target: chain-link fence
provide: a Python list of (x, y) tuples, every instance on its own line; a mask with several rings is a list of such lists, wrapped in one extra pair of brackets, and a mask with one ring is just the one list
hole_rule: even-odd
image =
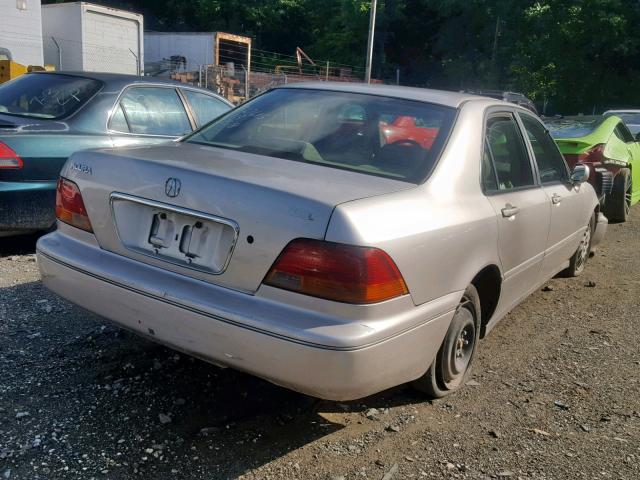
[(283, 84), (316, 81), (349, 82), (359, 83), (363, 80), (347, 73), (341, 75), (317, 74), (256, 71), (247, 71), (244, 67), (204, 65), (196, 72), (176, 72), (170, 75), (172, 79), (185, 83), (209, 89), (228, 99), (234, 104), (238, 104), (269, 89)]

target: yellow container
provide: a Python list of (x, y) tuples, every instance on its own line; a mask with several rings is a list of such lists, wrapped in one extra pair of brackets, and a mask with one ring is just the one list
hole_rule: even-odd
[(25, 66), (10, 60), (0, 60), (0, 84), (17, 77), (27, 72), (27, 67)]

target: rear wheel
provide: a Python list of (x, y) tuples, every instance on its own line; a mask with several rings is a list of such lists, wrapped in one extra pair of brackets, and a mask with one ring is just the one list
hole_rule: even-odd
[(415, 388), (433, 398), (441, 398), (459, 389), (468, 378), (475, 355), (480, 333), (480, 301), (478, 293), (474, 286), (470, 285), (466, 290), (452, 320), (444, 340), (438, 352), (434, 361), (427, 372), (420, 378), (412, 382)]
[(614, 179), (613, 187), (611, 193), (605, 198), (605, 213), (609, 220), (619, 222), (626, 222), (630, 211), (632, 194), (632, 177), (628, 168), (622, 168)]
[(594, 230), (595, 222), (595, 217), (593, 214), (583, 235), (579, 245), (576, 251), (570, 260), (570, 264), (566, 272), (566, 276), (575, 277), (581, 275), (585, 269), (591, 250), (592, 235)]

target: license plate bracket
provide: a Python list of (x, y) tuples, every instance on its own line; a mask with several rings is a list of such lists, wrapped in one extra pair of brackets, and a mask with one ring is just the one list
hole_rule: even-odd
[(184, 267), (214, 274), (221, 274), (226, 269), (237, 240), (239, 229), (236, 223), (228, 219), (154, 201), (122, 194), (111, 194), (111, 206), (117, 232), (121, 242), (130, 251)]

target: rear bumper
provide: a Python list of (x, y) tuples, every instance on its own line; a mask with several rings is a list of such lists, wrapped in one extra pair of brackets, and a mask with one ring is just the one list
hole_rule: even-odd
[(245, 371), (291, 389), (317, 397), (334, 400), (349, 400), (363, 397), (418, 378), (426, 371), (441, 344), (454, 312), (456, 294), (445, 302), (434, 301), (382, 322), (383, 327), (376, 329), (361, 322), (331, 319), (262, 297), (233, 291), (179, 275), (107, 252), (71, 238), (58, 231), (41, 238), (37, 247), (39, 267), (46, 287), (73, 302), (149, 339), (214, 363)]
[(56, 181), (51, 182), (0, 182), (0, 231), (16, 231), (47, 230), (55, 224), (55, 209)]
[(605, 215), (599, 211), (596, 223), (594, 232), (592, 238), (592, 248), (596, 247), (601, 243), (605, 236), (608, 228), (608, 220)]

